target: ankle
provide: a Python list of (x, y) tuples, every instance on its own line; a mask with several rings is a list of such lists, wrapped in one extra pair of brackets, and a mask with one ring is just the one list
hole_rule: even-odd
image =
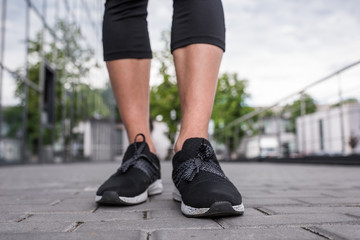
[(174, 151), (175, 153), (179, 152), (182, 148), (182, 146), (184, 142), (183, 140), (177, 139), (177, 140), (174, 146)]
[(208, 134), (207, 132), (205, 133), (200, 133), (194, 134), (196, 133), (190, 134), (180, 134), (174, 146), (174, 152), (176, 153), (181, 150), (184, 143), (187, 139), (192, 138), (203, 138), (208, 139)]
[(156, 149), (152, 141), (147, 141), (148, 147), (149, 145), (150, 152), (151, 152), (156, 155), (157, 154)]

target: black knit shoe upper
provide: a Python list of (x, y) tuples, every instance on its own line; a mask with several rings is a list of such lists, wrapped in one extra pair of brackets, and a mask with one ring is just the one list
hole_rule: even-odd
[(182, 150), (176, 153), (173, 159), (173, 168), (172, 177), (175, 185), (181, 195), (181, 199), (184, 204), (193, 208), (210, 208), (214, 203), (227, 202), (233, 206), (242, 204), (242, 197), (236, 188), (225, 175), (220, 166), (213, 149), (209, 141), (203, 138), (190, 138), (185, 141), (183, 145)]
[[(106, 192), (116, 192), (121, 197), (134, 197), (146, 191), (150, 185), (161, 178), (160, 171), (160, 164), (159, 160), (155, 154), (151, 153), (145, 139), (143, 134), (138, 134), (135, 139), (135, 142), (128, 147), (125, 153), (122, 164), (119, 169), (102, 184), (97, 191), (96, 196), (102, 196)], [(143, 137), (143, 142), (137, 142), (136, 139), (139, 135)]]

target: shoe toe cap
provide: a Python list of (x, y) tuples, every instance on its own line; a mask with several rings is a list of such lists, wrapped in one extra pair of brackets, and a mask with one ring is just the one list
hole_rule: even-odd
[(110, 192), (116, 192), (119, 196), (126, 197), (133, 197), (145, 192), (149, 184), (147, 180), (147, 179), (144, 178), (136, 179), (132, 177), (120, 175), (118, 176), (113, 176), (111, 177), (100, 186), (96, 193), (96, 195), (100, 196), (105, 192), (109, 191)]
[(205, 208), (209, 207), (216, 202), (228, 202), (232, 205), (239, 205), (242, 203), (242, 199), (241, 195), (234, 185), (230, 182), (226, 184), (223, 182), (214, 182), (210, 183), (199, 183), (188, 189), (188, 193), (182, 194), (182, 199), (186, 205), (193, 206), (191, 207)]

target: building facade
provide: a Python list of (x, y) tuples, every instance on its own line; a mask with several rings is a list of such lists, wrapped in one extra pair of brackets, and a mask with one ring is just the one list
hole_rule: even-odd
[(360, 140), (360, 104), (356, 103), (346, 104), (342, 106), (334, 107), (330, 106), (320, 111), (297, 118), (296, 122), (298, 150), (306, 155), (348, 155), (354, 153), (360, 154), (360, 141), (353, 149), (350, 143), (351, 141), (355, 142)]

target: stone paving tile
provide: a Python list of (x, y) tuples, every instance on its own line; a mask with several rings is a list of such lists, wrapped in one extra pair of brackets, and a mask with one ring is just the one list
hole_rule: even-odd
[(21, 219), (23, 215), (24, 217), (24, 214), (18, 213), (7, 213), (1, 212), (0, 217), (0, 223), (11, 222), (15, 222), (20, 219)]
[[(265, 226), (288, 225), (305, 225), (309, 224), (325, 223), (354, 222), (357, 220), (353, 217), (340, 214), (294, 214), (290, 215), (268, 215), (260, 217), (256, 216), (246, 216), (226, 218), (219, 219), (217, 222), (225, 228), (251, 227), (254, 226)], [(360, 220), (356, 221), (360, 224)]]
[(84, 198), (95, 199), (96, 191), (96, 189), (94, 190), (91, 189), (91, 190), (87, 188), (85, 188), (81, 190), (74, 193), (74, 194), (67, 196), (67, 198)]
[(140, 240), (149, 240), (147, 232), (127, 230), (123, 230), (120, 232), (114, 232), (110, 233), (106, 232), (95, 232), (91, 231), (87, 232), (76, 232), (54, 233), (45, 233), (41, 232), (33, 233), (4, 233), (0, 234), (0, 239), (13, 240), (44, 240), (55, 239), (78, 240), (100, 239), (107, 240), (129, 240), (133, 239)]
[(295, 240), (303, 239), (314, 240), (312, 239), (324, 240), (324, 238), (319, 236), (300, 228), (288, 227), (277, 227), (275, 228), (264, 228), (260, 229), (256, 228), (239, 229), (235, 229), (205, 230), (207, 231), (199, 230), (186, 231), (180, 230), (157, 230), (151, 234), (151, 240), (181, 240), (188, 239), (201, 240), (218, 239), (225, 240), (240, 239), (245, 240), (272, 239), (276, 240), (280, 239)]
[(252, 196), (252, 198), (262, 197), (281, 198), (296, 197), (315, 198), (319, 198), (328, 197), (330, 196), (334, 198), (339, 198), (334, 193), (329, 191), (323, 190), (290, 190), (286, 189), (288, 190), (270, 190), (266, 193), (265, 194), (257, 195)]
[(243, 196), (245, 196), (249, 198), (257, 198), (268, 197), (270, 193), (270, 191), (266, 189), (247, 189), (241, 188), (243, 189), (240, 189)]
[(324, 197), (320, 198), (306, 197), (296, 197), (296, 199), (300, 200), (306, 203), (313, 204), (335, 204), (339, 205), (354, 204), (360, 204), (360, 200), (359, 198), (351, 197), (344, 197), (338, 198)]
[(61, 232), (65, 230), (69, 225), (69, 223), (65, 222), (51, 222), (50, 224), (47, 222), (37, 222), (23, 221), (21, 222), (14, 222), (0, 223), (0, 239), (1, 237), (1, 233), (11, 233), (32, 232)]
[(245, 211), (244, 215), (249, 216), (264, 216), (264, 214), (260, 211), (258, 209), (247, 206), (245, 206)]
[(307, 228), (310, 230), (326, 237), (328, 237), (328, 239), (351, 239), (355, 240), (355, 239), (359, 240), (360, 238), (360, 229), (359, 225), (337, 225), (332, 224), (332, 225), (312, 226)]
[(4, 205), (0, 205), (0, 212), (4, 214), (15, 213), (24, 213), (36, 211), (51, 211), (52, 206), (47, 204), (46, 205), (42, 204), (28, 204), (30, 205), (24, 204), (6, 204), (8, 205), (2, 204)]
[(360, 198), (360, 188), (352, 188), (346, 189), (340, 188), (342, 189), (331, 189), (326, 191), (326, 193), (328, 193), (332, 195), (340, 197), (344, 196), (349, 197), (356, 197)]
[(282, 215), (287, 214), (306, 214), (315, 213), (320, 214), (333, 213), (352, 214), (360, 216), (360, 207), (341, 207), (321, 206), (299, 206), (295, 207), (287, 206), (267, 206), (266, 208), (274, 212), (274, 214)]
[(97, 205), (94, 200), (94, 198), (82, 199), (84, 198), (68, 198), (70, 199), (65, 199), (52, 207), (52, 211), (92, 211), (95, 207), (96, 209)]
[(26, 203), (22, 204), (18, 204), (0, 205), (0, 212), (8, 213), (13, 212), (56, 212), (67, 211), (65, 212), (74, 211), (80, 212), (83, 211), (92, 211), (97, 206), (93, 200), (87, 199), (87, 201), (80, 201), (83, 199), (65, 199), (63, 200), (55, 200), (46, 204), (28, 204)]
[(169, 219), (169, 221), (176, 220), (174, 219), (182, 218), (184, 217), (181, 212), (180, 207), (176, 209), (150, 209), (148, 212), (148, 218), (153, 219)]
[(118, 209), (122, 209), (126, 211), (137, 210), (142, 211), (152, 209), (152, 210), (161, 209), (180, 209), (180, 203), (176, 202), (171, 199), (167, 199), (169, 200), (157, 201), (148, 201), (142, 204), (133, 206), (125, 206), (121, 207), (117, 206), (102, 206), (96, 211), (99, 212), (118, 211), (120, 210)]
[(115, 212), (104, 212), (100, 213), (96, 212), (96, 213), (87, 212), (81, 213), (73, 212), (44, 214), (40, 213), (35, 213), (28, 219), (25, 221), (35, 222), (33, 221), (44, 222), (57, 222), (55, 221), (64, 222), (74, 222), (78, 221), (82, 222), (105, 221), (109, 221), (132, 220), (140, 220), (144, 219), (144, 215), (145, 216), (150, 219), (148, 212), (138, 211), (121, 211)]
[(3, 201), (0, 205), (6, 203), (4, 204), (15, 203), (13, 204), (22, 203), (39, 203), (43, 204), (49, 202), (49, 203), (57, 199), (61, 199), (70, 198), (74, 196), (81, 191), (80, 189), (74, 190), (76, 189), (59, 188), (61, 189), (41, 189), (31, 190), (27, 189), (7, 190), (0, 198), (9, 201), (5, 202)]
[(163, 219), (134, 220), (129, 220), (102, 222), (87, 222), (77, 229), (78, 232), (95, 231), (101, 231), (110, 232), (124, 230), (146, 230), (150, 231), (164, 229), (185, 229), (189, 230), (196, 229), (219, 229), (222, 227), (217, 223), (210, 219), (202, 219), (188, 218), (182, 217), (171, 220), (167, 218)]
[(267, 205), (272, 205), (276, 206), (277, 205), (299, 205), (299, 201), (294, 200), (296, 199), (284, 198), (269, 198), (271, 197), (263, 198), (247, 198), (246, 196), (244, 197), (243, 198), (243, 202), (245, 207), (255, 207)]
[[(37, 197), (37, 198), (18, 196), (20, 197), (7, 196), (3, 196), (1, 197), (0, 198), (0, 206), (3, 205), (17, 205), (26, 203), (27, 204), (49, 204), (55, 198), (47, 198)], [(14, 195), (21, 195), (21, 193), (17, 193)]]
[(151, 201), (168, 201), (173, 199), (172, 192), (173, 191), (169, 191), (166, 189), (163, 190), (165, 191), (161, 194), (152, 196), (148, 199)]

